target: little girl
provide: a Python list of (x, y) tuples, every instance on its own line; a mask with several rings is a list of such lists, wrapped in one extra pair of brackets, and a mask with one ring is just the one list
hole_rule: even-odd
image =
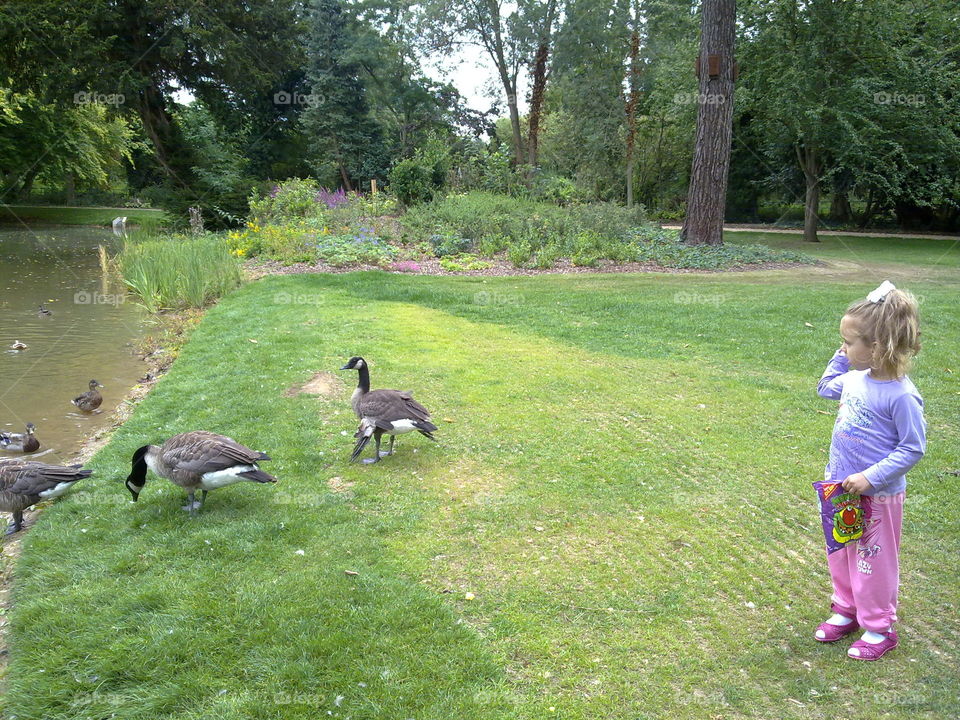
[(911, 358), (920, 350), (918, 309), (915, 298), (886, 281), (865, 300), (853, 303), (839, 323), (843, 344), (830, 361), (817, 387), (820, 396), (841, 401), (833, 433), (825, 480), (842, 483), (844, 491), (862, 496), (863, 536), (827, 556), (833, 586), (832, 615), (816, 629), (815, 640), (832, 643), (862, 628), (866, 631), (847, 651), (850, 658), (875, 661), (898, 644), (895, 622), (899, 582), (898, 556), (907, 471), (923, 457), (926, 441), (922, 398), (906, 374)]

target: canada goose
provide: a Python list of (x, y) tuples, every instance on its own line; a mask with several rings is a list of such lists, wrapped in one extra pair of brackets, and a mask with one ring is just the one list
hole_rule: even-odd
[(89, 383), (89, 390), (72, 400), (72, 403), (84, 412), (91, 412), (100, 407), (103, 397), (97, 389), (105, 386), (92, 379)]
[[(350, 460), (356, 460), (372, 436), (376, 443), (376, 454), (374, 458), (366, 458), (362, 462), (371, 463), (379, 461), (382, 456), (392, 455), (396, 435), (416, 430), (428, 438), (435, 441), (431, 433), (438, 428), (430, 421), (430, 413), (426, 408), (414, 400), (409, 392), (386, 389), (370, 390), (370, 383), (368, 365), (362, 357), (354, 356), (340, 370), (357, 369), (359, 376), (358, 385), (351, 398), (352, 407), (360, 420), (360, 426), (354, 437), (358, 440)], [(385, 432), (391, 436), (389, 451), (381, 453), (380, 448), (381, 438)]]
[(45, 317), (51, 317), (53, 313), (49, 309), (45, 308), (45, 304), (40, 304), (38, 312), (38, 316)]
[(51, 499), (62, 495), (77, 481), (90, 476), (93, 471), (82, 469), (82, 465), (62, 466), (48, 465), (40, 462), (18, 459), (0, 459), (0, 510), (12, 513), (12, 521), (7, 530), (7, 534), (15, 533), (22, 528), (23, 510), (44, 499)]
[(19, 351), (28, 349), (28, 345), (17, 340), (10, 346), (10, 350)]
[(0, 450), (4, 450), (10, 452), (16, 452), (31, 453), (36, 451), (40, 448), (40, 444), (34, 433), (36, 426), (32, 423), (27, 423), (25, 429), (25, 433), (8, 433), (0, 431)]
[[(125, 483), (135, 502), (146, 483), (146, 473), (148, 466), (156, 475), (168, 479), (189, 492), (189, 503), (183, 508), (193, 515), (203, 504), (209, 491), (242, 481), (249, 481), (262, 483), (277, 482), (274, 477), (260, 470), (256, 462), (271, 459), (264, 453), (252, 450), (227, 437), (206, 431), (193, 431), (171, 437), (162, 446), (146, 445), (136, 450), (132, 457), (132, 470)], [(199, 503), (194, 500), (196, 489), (202, 490), (202, 497)]]

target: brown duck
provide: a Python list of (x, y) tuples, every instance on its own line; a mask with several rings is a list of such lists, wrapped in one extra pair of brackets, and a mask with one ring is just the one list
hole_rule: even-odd
[(25, 429), (25, 433), (12, 433), (0, 432), (0, 450), (11, 452), (33, 453), (40, 449), (40, 444), (34, 433), (36, 426), (32, 423), (27, 423)]
[(72, 403), (82, 411), (87, 412), (91, 412), (99, 408), (103, 399), (97, 388), (105, 387), (94, 380), (89, 381), (89, 390), (72, 400)]
[[(209, 491), (243, 481), (266, 483), (276, 482), (275, 478), (259, 469), (257, 462), (271, 459), (264, 453), (255, 451), (227, 437), (206, 431), (193, 431), (171, 437), (162, 446), (148, 445), (138, 448), (132, 456), (132, 470), (125, 483), (135, 502), (146, 483), (146, 473), (148, 468), (160, 477), (165, 478), (188, 491), (188, 503), (184, 508), (194, 515), (203, 504)], [(198, 489), (202, 490), (201, 502), (196, 502), (194, 492)]]
[(7, 534), (15, 533), (22, 528), (24, 510), (39, 501), (58, 497), (66, 492), (74, 483), (91, 475), (93, 471), (82, 469), (81, 465), (65, 466), (56, 466), (28, 460), (11, 458), (0, 460), (0, 510), (12, 513), (12, 521), (7, 530)]

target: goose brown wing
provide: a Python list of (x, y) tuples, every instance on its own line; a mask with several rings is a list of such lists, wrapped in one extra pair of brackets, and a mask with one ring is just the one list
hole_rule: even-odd
[(376, 419), (392, 423), (402, 419), (429, 420), (429, 411), (413, 399), (410, 393), (393, 390), (382, 389), (369, 392), (363, 396), (360, 406), (362, 416)]
[(175, 472), (195, 474), (200, 475), (225, 469), (238, 465), (249, 465), (261, 460), (270, 459), (266, 455), (246, 447), (227, 437), (206, 431), (195, 431), (175, 436), (167, 441), (161, 448), (160, 457), (161, 461)]
[(33, 461), (11, 461), (7, 460), (0, 463), (0, 487), (8, 492), (21, 495), (37, 495), (51, 489), (64, 482), (75, 482), (91, 475), (92, 471), (83, 469), (79, 466), (61, 466), (49, 465)]
[(413, 417), (419, 420), (430, 421), (430, 413), (425, 407), (415, 400), (413, 398), (411, 392), (401, 392), (400, 395), (404, 400), (410, 413), (415, 413)]

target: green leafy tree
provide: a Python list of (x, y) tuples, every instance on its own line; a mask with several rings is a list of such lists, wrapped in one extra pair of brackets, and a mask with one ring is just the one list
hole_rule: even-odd
[(310, 4), (307, 52), (308, 60), (307, 78), (311, 92), (310, 100), (302, 118), (303, 129), (310, 139), (313, 164), (320, 178), (329, 177), (329, 168), (333, 168), (345, 189), (352, 190), (362, 181), (372, 178), (385, 179), (388, 163), (380, 127), (371, 115), (361, 77), (362, 67), (349, 53), (353, 41), (344, 7), (339, 0), (313, 0)]
[[(204, 102), (226, 131), (235, 133), (250, 146), (257, 145), (269, 132), (283, 132), (291, 124), (280, 122), (288, 108), (272, 107), (274, 90), (285, 81), (302, 56), (300, 40), (301, 3), (296, 0), (227, 0), (211, 5), (183, 0), (77, 0), (67, 3), (56, 0), (12, 0), (0, 6), (0, 62), (10, 70), (10, 87), (17, 92), (31, 91), (44, 103), (68, 107), (84, 96), (120, 98), (117, 110), (137, 117), (139, 127), (152, 146), (151, 159), (160, 175), (178, 196), (198, 200), (202, 195), (192, 168), (200, 166), (195, 149), (174, 118), (173, 93), (187, 89)], [(48, 157), (39, 152), (33, 160)]]
[(960, 130), (957, 123), (957, 12), (941, 0), (921, 6), (906, 6), (892, 0), (874, 0), (869, 3), (814, 0), (802, 4), (792, 0), (753, 0), (746, 3), (743, 19), (745, 84), (744, 103), (756, 121), (761, 151), (769, 166), (771, 181), (785, 177), (785, 158), (791, 154), (804, 179), (805, 239), (816, 242), (821, 194), (826, 190), (860, 193), (867, 199), (867, 218), (881, 208), (933, 207), (947, 202), (956, 189), (956, 171), (960, 149)]

